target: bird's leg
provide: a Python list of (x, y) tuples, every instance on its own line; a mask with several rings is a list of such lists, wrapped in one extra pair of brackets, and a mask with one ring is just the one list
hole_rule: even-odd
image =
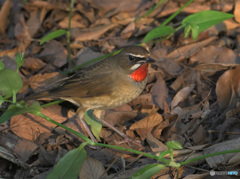
[(77, 115), (80, 121), (84, 127), (87, 133), (91, 139), (92, 141), (97, 142), (96, 138), (94, 137), (91, 131), (83, 118), (84, 112), (83, 110), (79, 108), (77, 111)]
[(102, 119), (101, 115), (102, 111), (100, 110), (94, 110), (94, 114), (99, 121), (103, 123), (101, 124), (103, 124), (113, 130), (121, 136), (122, 136), (124, 140), (120, 142), (116, 142), (116, 143), (121, 144), (126, 142), (127, 143), (130, 145), (130, 143), (133, 143), (137, 145), (138, 146), (142, 147), (140, 143), (140, 142), (137, 141), (132, 139), (122, 132), (115, 127), (110, 124), (104, 120)]

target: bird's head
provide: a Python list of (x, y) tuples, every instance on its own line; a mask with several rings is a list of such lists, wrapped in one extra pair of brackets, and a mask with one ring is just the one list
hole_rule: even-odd
[(154, 62), (154, 60), (149, 57), (150, 55), (150, 54), (145, 48), (138, 46), (134, 46), (132, 47), (128, 47), (124, 49), (118, 54), (116, 55), (120, 58), (116, 58), (119, 60), (117, 60), (120, 66), (128, 75), (132, 80), (141, 82), (142, 81), (147, 77), (148, 69), (147, 71), (148, 63)]

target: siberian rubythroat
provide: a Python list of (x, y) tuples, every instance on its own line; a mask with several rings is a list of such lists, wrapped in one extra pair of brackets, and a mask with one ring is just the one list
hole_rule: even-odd
[(31, 99), (50, 98), (56, 99), (59, 98), (71, 102), (79, 107), (77, 111), (80, 118), (82, 118), (85, 111), (89, 109), (102, 110), (117, 107), (129, 102), (137, 97), (143, 90), (147, 82), (148, 72), (148, 63), (155, 61), (149, 57), (149, 52), (145, 48), (138, 46), (131, 47), (124, 48), (119, 54), (106, 58), (90, 66), (81, 69), (74, 75), (58, 81), (53, 86), (55, 87), (39, 93), (30, 97)]

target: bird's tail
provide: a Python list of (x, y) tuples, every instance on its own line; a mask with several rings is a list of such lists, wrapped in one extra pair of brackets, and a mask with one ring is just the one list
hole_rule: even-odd
[(50, 95), (49, 97), (49, 92), (45, 91), (37, 93), (36, 93), (23, 98), (24, 101), (35, 100), (44, 99), (48, 98), (49, 100), (51, 97)]

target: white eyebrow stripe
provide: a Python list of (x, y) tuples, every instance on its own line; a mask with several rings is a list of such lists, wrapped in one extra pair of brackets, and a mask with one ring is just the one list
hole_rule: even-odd
[(140, 60), (142, 61), (138, 61), (136, 62), (141, 64), (146, 62), (146, 60)]
[(128, 55), (133, 55), (131, 56), (142, 58), (147, 58), (145, 56), (137, 54), (134, 54), (128, 53)]
[(136, 64), (135, 64), (129, 69), (134, 70), (140, 67), (142, 64), (138, 63)]

